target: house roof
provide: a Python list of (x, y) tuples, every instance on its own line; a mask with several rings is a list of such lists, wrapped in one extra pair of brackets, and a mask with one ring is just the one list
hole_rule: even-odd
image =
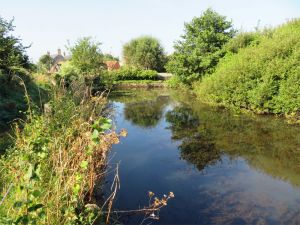
[(108, 69), (119, 69), (120, 67), (120, 65), (118, 61), (114, 60), (109, 60), (111, 61), (104, 61), (104, 62), (106, 65)]

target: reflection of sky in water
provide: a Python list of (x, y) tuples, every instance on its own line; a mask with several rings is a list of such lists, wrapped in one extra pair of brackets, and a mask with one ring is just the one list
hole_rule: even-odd
[[(207, 164), (203, 170), (199, 171), (195, 165), (196, 161), (187, 161), (182, 159), (181, 151), (177, 148), (181, 145), (181, 140), (172, 140), (172, 130), (165, 117), (166, 112), (173, 110), (179, 103), (167, 101), (161, 103), (161, 107), (156, 105), (157, 109), (162, 110), (162, 117), (155, 126), (146, 127), (135, 124), (129, 119), (125, 119), (123, 113), (125, 106), (121, 103), (116, 103), (116, 121), (118, 129), (125, 128), (128, 132), (128, 137), (122, 139), (120, 144), (114, 146), (112, 152), (115, 153), (111, 163), (120, 162), (120, 171), (121, 187), (114, 207), (121, 209), (135, 209), (147, 205), (147, 192), (150, 190), (160, 196), (173, 190), (176, 198), (171, 200), (169, 205), (160, 212), (160, 221), (151, 221), (157, 224), (300, 224), (300, 189), (295, 184), (299, 183), (299, 178), (287, 178), (283, 176), (289, 173), (290, 168), (275, 158), (265, 161), (265, 156), (260, 152), (255, 152), (253, 156), (248, 152), (244, 154), (245, 149), (259, 149), (260, 143), (246, 143), (240, 133), (243, 129), (239, 127), (231, 126), (230, 129), (240, 135), (238, 138), (226, 138), (228, 127), (223, 129), (224, 133), (218, 137), (224, 138), (220, 144), (216, 141), (216, 148), (233, 145), (234, 151), (230, 152), (222, 151), (218, 160)], [(141, 218), (136, 216), (122, 219), (124, 223), (132, 224), (139, 223)], [(269, 138), (273, 131), (269, 127), (267, 131), (254, 133), (253, 136), (263, 139), (260, 135), (266, 134)], [(269, 146), (280, 148), (274, 143), (266, 143), (261, 147), (265, 150)], [(287, 173), (281, 174), (277, 168), (269, 170), (273, 167), (279, 166)], [(292, 184), (283, 180), (294, 180)], [(227, 123), (232, 125), (229, 116)], [(239, 153), (234, 149), (243, 149)], [(217, 136), (214, 129), (212, 131), (213, 135)], [(256, 128), (249, 127), (255, 132)], [(270, 153), (273, 149), (267, 149)], [(264, 165), (269, 166), (264, 169)], [(108, 177), (109, 182), (112, 177)], [(249, 122), (248, 127), (252, 126)]]

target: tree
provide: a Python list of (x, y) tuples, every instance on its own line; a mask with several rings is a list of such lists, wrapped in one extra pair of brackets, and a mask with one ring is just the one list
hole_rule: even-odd
[(185, 24), (185, 34), (181, 36), (182, 40), (176, 42), (174, 46), (175, 50), (166, 67), (168, 72), (170, 72), (178, 76), (182, 82), (190, 84), (193, 81), (198, 79), (207, 73), (211, 73), (221, 57), (223, 57), (225, 53), (222, 49), (223, 45), (229, 41), (233, 37), (236, 32), (232, 27), (232, 22), (227, 20), (226, 17), (221, 15), (209, 8), (199, 17), (195, 17), (191, 22)]
[(129, 66), (133, 66), (138, 67), (144, 69), (149, 69), (159, 71), (163, 71), (164, 69), (165, 62), (166, 58), (163, 48), (158, 40), (152, 37), (147, 36), (143, 36), (132, 40), (123, 46), (123, 56), (125, 63)]
[(103, 62), (103, 55), (100, 49), (100, 47), (101, 43), (93, 41), (90, 37), (84, 37), (86, 38), (79, 39), (74, 46), (70, 47), (69, 49), (71, 53), (71, 64), (78, 69), (79, 73), (84, 76), (89, 75), (97, 75), (101, 73), (105, 68), (105, 64)]
[(23, 46), (20, 39), (13, 36), (10, 32), (14, 31), (13, 20), (7, 21), (0, 17), (0, 74), (5, 77), (7, 82), (9, 82), (14, 74), (23, 73), (25, 69), (30, 69), (31, 65), (29, 61), (28, 56), (24, 53), (28, 47)]
[(52, 65), (53, 61), (53, 60), (49, 54), (44, 54), (46, 55), (42, 55), (39, 60), (38, 64), (37, 64), (39, 71), (46, 72), (48, 72), (50, 69)]

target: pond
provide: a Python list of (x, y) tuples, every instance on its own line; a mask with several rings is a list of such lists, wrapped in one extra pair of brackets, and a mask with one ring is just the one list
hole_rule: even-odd
[[(300, 224), (300, 127), (289, 125), (282, 120), (272, 117), (237, 114), (218, 108), (208, 106), (199, 102), (191, 94), (163, 89), (153, 90), (124, 91), (111, 97), (111, 103), (114, 108), (114, 119), (117, 130), (124, 128), (128, 131), (128, 136), (122, 139), (120, 144), (114, 146), (111, 152), (110, 166), (114, 167), (118, 162), (121, 186), (114, 203), (114, 209), (126, 210), (141, 208), (148, 205), (148, 191), (152, 191), (159, 197), (172, 191), (175, 195), (159, 213), (159, 220), (147, 221), (143, 224), (213, 224)], [(133, 215), (125, 216), (120, 215), (119, 221), (124, 224), (140, 224), (144, 216)], [(112, 173), (107, 178), (105, 189), (109, 194), (109, 186), (114, 178)]]

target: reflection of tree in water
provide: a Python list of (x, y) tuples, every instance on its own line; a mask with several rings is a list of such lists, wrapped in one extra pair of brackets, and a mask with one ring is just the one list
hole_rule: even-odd
[(217, 150), (210, 133), (208, 129), (202, 124), (200, 122), (197, 116), (195, 116), (190, 108), (184, 107), (176, 107), (171, 111), (166, 114), (166, 120), (171, 124), (169, 128), (172, 132), (172, 139), (177, 140), (183, 140), (179, 148), (181, 152), (181, 157), (195, 165), (199, 170), (203, 170), (206, 166), (211, 165), (215, 163), (219, 160), (221, 156), (221, 152)]
[(154, 100), (142, 101), (138, 102), (126, 103), (125, 106), (124, 111), (125, 119), (130, 121), (136, 125), (146, 128), (151, 127), (155, 127), (159, 122), (163, 115), (163, 110), (169, 99), (168, 97), (160, 96)]

